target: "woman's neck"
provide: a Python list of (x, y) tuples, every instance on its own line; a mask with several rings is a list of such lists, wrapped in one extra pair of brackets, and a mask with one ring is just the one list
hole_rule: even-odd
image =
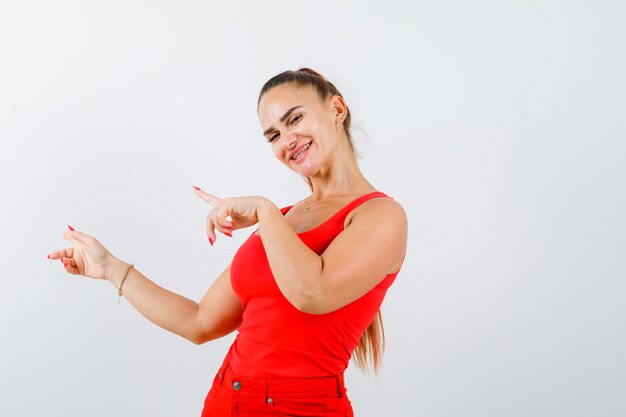
[(338, 173), (330, 173), (325, 176), (321, 176), (308, 177), (312, 185), (312, 189), (311, 196), (307, 198), (309, 204), (338, 195), (359, 194), (359, 190), (366, 190), (374, 188), (365, 178), (357, 166), (356, 169), (348, 170)]

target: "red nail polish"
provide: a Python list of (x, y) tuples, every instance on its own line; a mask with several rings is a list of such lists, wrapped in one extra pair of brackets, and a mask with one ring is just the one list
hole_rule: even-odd
[(191, 186), (197, 190), (201, 190), (201, 189), (195, 186)]
[(48, 253), (47, 258), (50, 259), (50, 255)]
[(230, 237), (232, 237), (232, 236), (231, 232), (224, 232), (224, 234)]
[(211, 245), (212, 247), (214, 243), (214, 242), (212, 238), (209, 236), (208, 238)]
[(69, 229), (69, 230), (74, 231), (76, 230), (72, 227), (73, 226), (67, 225)]

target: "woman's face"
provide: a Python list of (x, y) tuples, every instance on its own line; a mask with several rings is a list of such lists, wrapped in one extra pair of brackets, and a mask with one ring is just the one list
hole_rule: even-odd
[(275, 157), (289, 168), (303, 176), (309, 177), (318, 172), (337, 145), (340, 130), (336, 124), (338, 119), (343, 120), (341, 106), (345, 106), (340, 97), (334, 96), (322, 103), (316, 90), (312, 87), (297, 87), (292, 84), (283, 84), (268, 91), (264, 94), (259, 104), (259, 116), (264, 138), (269, 142)]

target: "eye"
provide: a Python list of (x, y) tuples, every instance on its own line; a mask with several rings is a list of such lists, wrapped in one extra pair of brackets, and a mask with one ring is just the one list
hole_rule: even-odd
[(302, 116), (300, 115), (298, 115), (291, 120), (291, 124), (295, 123), (296, 121), (300, 121), (299, 120)]
[(279, 134), (276, 133), (276, 134), (271, 135), (269, 139), (267, 139), (267, 142), (270, 143), (277, 139), (279, 135)]

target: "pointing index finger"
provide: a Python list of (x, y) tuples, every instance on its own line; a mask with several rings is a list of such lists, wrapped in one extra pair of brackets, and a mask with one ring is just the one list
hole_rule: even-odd
[(221, 199), (215, 196), (205, 192), (199, 188), (193, 187), (197, 190), (195, 190), (196, 194), (197, 195), (202, 199), (211, 205), (214, 206), (218, 205), (221, 201)]

